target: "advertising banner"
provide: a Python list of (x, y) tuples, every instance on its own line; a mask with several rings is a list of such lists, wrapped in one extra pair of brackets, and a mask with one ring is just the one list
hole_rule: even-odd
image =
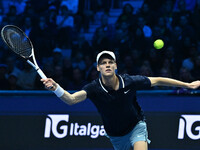
[[(39, 95), (14, 96), (0, 96), (0, 149), (13, 150), (73, 150), (86, 150), (88, 149), (109, 150), (113, 149), (109, 140), (105, 135), (105, 131), (100, 117), (95, 107), (89, 100), (73, 106), (69, 106), (65, 104), (56, 97), (51, 95)], [(147, 126), (151, 143), (148, 148), (151, 150), (167, 150), (200, 150), (200, 101), (198, 96), (157, 95), (146, 95), (141, 97), (139, 96), (139, 102), (143, 109), (146, 117)]]

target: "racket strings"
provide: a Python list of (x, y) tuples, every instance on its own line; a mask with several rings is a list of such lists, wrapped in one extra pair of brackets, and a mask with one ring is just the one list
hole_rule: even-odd
[(13, 27), (13, 28), (4, 29), (3, 34), (5, 41), (10, 48), (16, 53), (19, 55), (20, 55), (25, 58), (29, 58), (31, 56), (32, 52), (32, 46), (29, 39), (27, 38), (23, 32), (23, 31), (18, 30), (18, 29)]

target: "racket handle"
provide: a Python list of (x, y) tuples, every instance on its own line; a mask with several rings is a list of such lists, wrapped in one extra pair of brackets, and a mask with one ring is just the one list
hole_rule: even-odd
[(41, 78), (43, 79), (47, 79), (46, 75), (45, 75), (41, 69), (39, 68), (37, 71)]

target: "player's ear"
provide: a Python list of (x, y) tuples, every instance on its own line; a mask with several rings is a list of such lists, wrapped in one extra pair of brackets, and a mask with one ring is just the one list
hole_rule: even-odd
[(99, 68), (98, 64), (97, 67), (97, 71), (100, 71)]
[(115, 69), (117, 69), (117, 64), (115, 62)]

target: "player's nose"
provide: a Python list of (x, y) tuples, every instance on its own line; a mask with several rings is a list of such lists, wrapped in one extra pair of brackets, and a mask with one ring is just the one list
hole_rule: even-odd
[(106, 68), (110, 68), (110, 64), (108, 62), (106, 65)]

